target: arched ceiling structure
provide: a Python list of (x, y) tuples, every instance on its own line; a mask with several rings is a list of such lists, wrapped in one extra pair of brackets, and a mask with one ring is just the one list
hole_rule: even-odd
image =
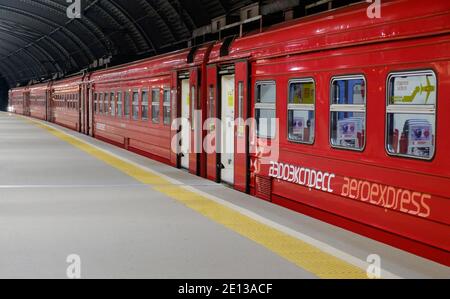
[[(72, 19), (68, 17), (67, 10), (76, 4), (75, 0), (0, 0), (0, 76), (4, 77), (10, 86), (31, 81), (74, 72), (87, 68), (100, 59), (111, 57), (116, 61), (128, 61), (135, 57), (151, 56), (185, 46), (191, 38), (194, 30), (210, 23), (212, 18), (227, 14), (231, 11), (258, 1), (250, 0), (81, 0), (81, 17)], [(69, 12), (77, 12), (76, 9)]]

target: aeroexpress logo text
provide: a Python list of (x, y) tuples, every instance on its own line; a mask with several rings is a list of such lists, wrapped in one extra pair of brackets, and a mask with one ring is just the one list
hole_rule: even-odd
[[(308, 188), (335, 194), (345, 198), (367, 203), (387, 209), (393, 210), (408, 214), (426, 218), (430, 217), (432, 213), (432, 196), (428, 194), (376, 183), (347, 177), (338, 177), (334, 174), (304, 167), (270, 161), (269, 176), (272, 178), (303, 186)], [(335, 192), (334, 188), (338, 188)]]
[(298, 166), (276, 162), (271, 161), (270, 164), (269, 176), (276, 179), (283, 180), (288, 182), (293, 183), (313, 189), (321, 190), (329, 193), (333, 193), (332, 182), (336, 175), (331, 173), (316, 170)]

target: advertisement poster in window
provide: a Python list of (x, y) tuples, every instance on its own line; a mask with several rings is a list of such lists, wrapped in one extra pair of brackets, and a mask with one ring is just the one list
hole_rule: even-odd
[(291, 94), (291, 98), (290, 102), (294, 104), (314, 104), (315, 95), (314, 92), (314, 83), (297, 83), (291, 85), (291, 89), (290, 94)]
[(359, 138), (358, 134), (362, 135), (362, 120), (357, 118), (347, 118), (338, 122), (338, 143), (342, 146), (359, 147)]
[(298, 140), (303, 140), (304, 130), (306, 126), (305, 120), (303, 117), (299, 117), (295, 116), (292, 119), (292, 135)]
[(431, 124), (427, 121), (423, 120), (409, 120), (406, 125), (409, 129), (408, 144), (408, 154), (418, 156), (424, 157), (428, 157), (431, 155), (433, 144), (433, 135), (432, 128)]
[(429, 75), (423, 75), (419, 76), (398, 77), (393, 80), (395, 80), (394, 85), (393, 104), (415, 104), (413, 105), (435, 104), (436, 94), (436, 77)]

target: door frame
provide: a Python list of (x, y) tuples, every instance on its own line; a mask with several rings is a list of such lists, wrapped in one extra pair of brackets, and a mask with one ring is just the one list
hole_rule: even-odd
[[(219, 73), (219, 88), (220, 92), (219, 96), (220, 98), (219, 102), (220, 111), (218, 114), (222, 122), (220, 128), (220, 147), (219, 160), (220, 165), (219, 169), (219, 175), (221, 183), (229, 184), (233, 186), (235, 185), (235, 171), (236, 143), (236, 130), (235, 126), (236, 114), (236, 76), (233, 68), (233, 72)], [(232, 131), (233, 137), (233, 166), (232, 164), (233, 177), (231, 182), (223, 180), (222, 174), (223, 170), (227, 168), (223, 163), (224, 153), (222, 152), (227, 146), (223, 142), (228, 134), (228, 132), (224, 132), (222, 128), (227, 128), (224, 122), (224, 115), (226, 111), (224, 103), (227, 103), (228, 99), (223, 97), (224, 92), (223, 83), (225, 76), (232, 77), (234, 94), (233, 95), (234, 100), (232, 110), (233, 108), (233, 125), (231, 129)]]

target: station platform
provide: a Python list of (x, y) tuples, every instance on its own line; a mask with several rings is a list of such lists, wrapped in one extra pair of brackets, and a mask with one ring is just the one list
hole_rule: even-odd
[(0, 122), (0, 278), (66, 278), (67, 256), (74, 254), (80, 256), (82, 278), (148, 278), (215, 279), (348, 278), (367, 278), (370, 257), (379, 256), (381, 264), (381, 278), (450, 278), (450, 268), (441, 265), (253, 197), (171, 167), (55, 125), (1, 112)]

